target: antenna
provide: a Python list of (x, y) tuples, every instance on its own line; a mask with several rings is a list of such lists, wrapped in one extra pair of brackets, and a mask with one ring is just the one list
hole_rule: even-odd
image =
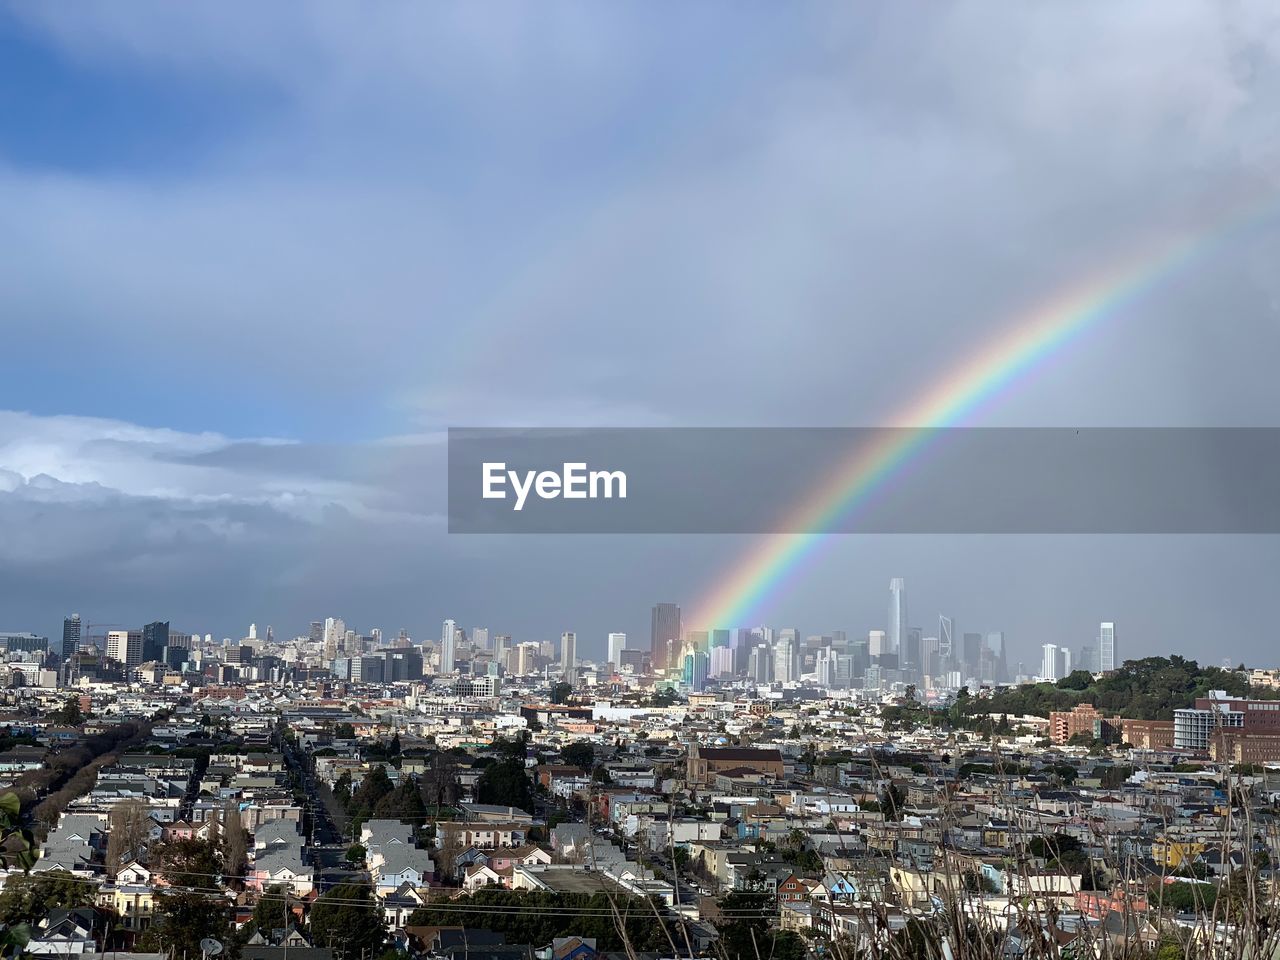
[(211, 938), (205, 938), (200, 941), (200, 947), (202, 956), (205, 960), (221, 955), (224, 949), (223, 945), (219, 940)]

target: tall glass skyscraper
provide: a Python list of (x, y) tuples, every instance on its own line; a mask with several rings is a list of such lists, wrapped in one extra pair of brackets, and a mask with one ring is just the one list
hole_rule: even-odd
[(1115, 670), (1117, 665), (1115, 633), (1115, 622), (1102, 622), (1100, 626), (1099, 647), (1099, 668), (1101, 672), (1110, 672)]
[(157, 621), (144, 625), (142, 632), (142, 663), (163, 661), (165, 647), (169, 646), (170, 623), (166, 621)]
[(673, 603), (660, 603), (653, 606), (651, 613), (651, 657), (653, 669), (658, 670), (673, 666), (669, 662), (669, 649), (678, 654), (682, 649), (682, 641), (683, 637), (680, 606)]
[(905, 592), (905, 582), (903, 578), (892, 578), (889, 587), (890, 593), (889, 616), (887, 636), (887, 648), (886, 652), (901, 655), (903, 651), (903, 644), (907, 636), (907, 614)]
[(74, 614), (70, 617), (64, 619), (62, 642), (60, 653), (63, 660), (68, 660), (77, 652), (81, 639), (81, 619), (79, 614)]
[(458, 632), (455, 621), (447, 618), (443, 623), (442, 628), (441, 643), (439, 657), (439, 673), (444, 674), (450, 674), (454, 672), (457, 650), (457, 636)]

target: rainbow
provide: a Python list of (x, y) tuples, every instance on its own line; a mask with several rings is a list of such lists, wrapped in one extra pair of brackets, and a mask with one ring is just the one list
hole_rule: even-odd
[[(1159, 244), (1064, 289), (1025, 314), (956, 367), (934, 387), (897, 413), (888, 425), (915, 429), (885, 432), (881, 441), (860, 447), (827, 476), (822, 483), (784, 516), (777, 528), (790, 532), (766, 536), (692, 607), (686, 621), (697, 629), (745, 626), (788, 586), (831, 537), (827, 532), (928, 445), (936, 430), (959, 424), (1025, 374), (1040, 366), (1105, 318), (1126, 307), (1166, 279), (1217, 246), (1237, 217), (1230, 217), (1209, 230), (1202, 229)], [(1257, 213), (1256, 203), (1248, 211)]]

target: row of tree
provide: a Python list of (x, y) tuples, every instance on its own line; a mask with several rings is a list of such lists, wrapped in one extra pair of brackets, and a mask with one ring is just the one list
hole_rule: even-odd
[(1280, 691), (1252, 686), (1240, 672), (1211, 666), (1202, 667), (1195, 661), (1174, 655), (1169, 657), (1151, 657), (1125, 662), (1120, 669), (1096, 679), (1087, 671), (1079, 670), (1054, 683), (1027, 684), (1011, 689), (1001, 690), (986, 698), (970, 697), (966, 689), (956, 699), (951, 718), (957, 725), (967, 725), (975, 716), (992, 714), (1046, 716), (1053, 711), (1066, 711), (1081, 703), (1091, 703), (1105, 714), (1140, 720), (1172, 719), (1173, 710), (1192, 706), (1196, 699), (1206, 697), (1210, 690), (1222, 690), (1233, 696), (1267, 699), (1280, 698)]

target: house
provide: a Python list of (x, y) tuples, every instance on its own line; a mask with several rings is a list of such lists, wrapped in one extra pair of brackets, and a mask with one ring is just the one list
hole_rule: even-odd
[(441, 822), (437, 824), (436, 846), (457, 848), (474, 847), (486, 850), (519, 847), (527, 843), (529, 824), (520, 822)]
[(98, 904), (115, 912), (118, 919), (113, 927), (136, 933), (144, 931), (151, 925), (155, 908), (155, 889), (146, 885), (126, 885), (114, 884), (104, 886), (99, 890)]
[(92, 908), (85, 907), (72, 910), (60, 908), (51, 910), (40, 925), (39, 931), (26, 946), (25, 952), (35, 955), (64, 956), (95, 953), (97, 949), (96, 935), (104, 934), (109, 924)]
[(806, 900), (809, 895), (809, 888), (801, 878), (793, 873), (777, 884), (777, 897), (781, 903)]
[(436, 871), (429, 852), (414, 845), (412, 827), (398, 821), (386, 820), (372, 820), (363, 825), (360, 841), (366, 846), (366, 861), (378, 895), (384, 895), (393, 892), (405, 884), (415, 888), (426, 884)]
[(573, 936), (562, 938), (556, 938), (552, 940), (550, 960), (594, 960), (597, 953), (595, 938), (583, 938)]
[(416, 887), (407, 883), (382, 897), (384, 917), (391, 930), (403, 929), (407, 925), (412, 914), (426, 902), (425, 898)]
[(511, 875), (509, 871), (504, 876), (485, 864), (474, 864), (466, 869), (462, 885), (463, 889), (468, 893), (472, 893), (481, 888), (488, 886), (510, 886)]
[(314, 889), (314, 868), (303, 861), (303, 842), (297, 821), (279, 820), (262, 824), (254, 833), (253, 859), (246, 872), (245, 886), (258, 892), (276, 885), (298, 896), (308, 896)]
[(493, 851), (488, 855), (487, 862), (492, 869), (499, 873), (509, 871), (511, 867), (517, 864), (550, 864), (553, 858), (550, 853), (536, 845), (527, 844), (523, 846), (509, 850), (504, 849)]
[(115, 878), (118, 885), (148, 885), (153, 875), (149, 869), (136, 861), (131, 861), (118, 870)]

